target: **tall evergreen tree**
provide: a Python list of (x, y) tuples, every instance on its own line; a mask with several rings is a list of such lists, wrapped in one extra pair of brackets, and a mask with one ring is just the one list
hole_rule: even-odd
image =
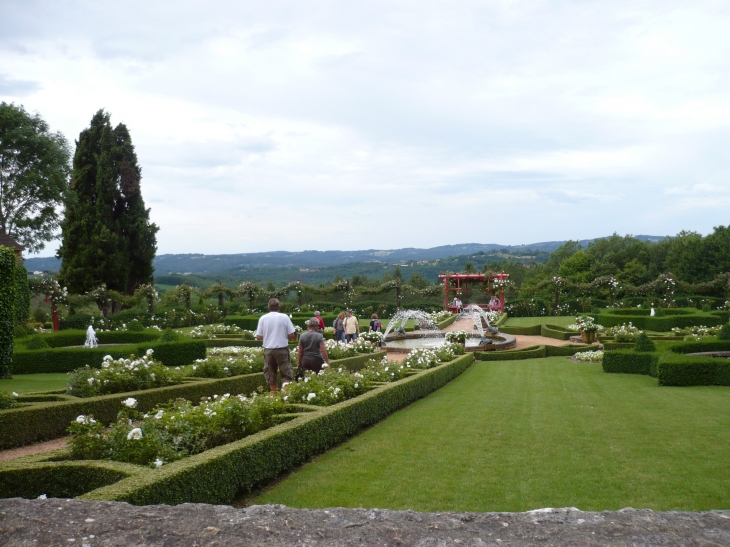
[(149, 209), (145, 208), (140, 189), (141, 172), (128, 129), (122, 123), (112, 128), (109, 114), (100, 109), (91, 120), (90, 127), (82, 131), (76, 144), (72, 180), (62, 227), (62, 244), (58, 252), (59, 258), (63, 258), (59, 280), (72, 292), (83, 293), (105, 283), (108, 289), (131, 294), (137, 286), (153, 281), (152, 261), (156, 252), (156, 234), (159, 228), (149, 221)]

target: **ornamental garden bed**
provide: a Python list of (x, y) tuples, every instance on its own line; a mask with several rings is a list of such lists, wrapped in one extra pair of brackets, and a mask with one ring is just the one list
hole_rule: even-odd
[(730, 313), (726, 311), (703, 312), (695, 308), (679, 308), (657, 309), (654, 316), (649, 315), (651, 310), (627, 308), (614, 308), (606, 309), (596, 308), (593, 312), (596, 323), (606, 327), (612, 327), (631, 322), (638, 329), (660, 332), (667, 332), (674, 328), (680, 328), (698, 326), (704, 326), (708, 327), (721, 325), (728, 322)]
[[(12, 460), (0, 465), (0, 496), (36, 497), (42, 494), (66, 497), (79, 495), (84, 499), (120, 500), (136, 504), (174, 504), (186, 502), (229, 503), (239, 492), (271, 479), (382, 419), (391, 413), (436, 390), (460, 374), (472, 364), (473, 358), (470, 353), (424, 370), (410, 369), (407, 376), (392, 382), (373, 381), (372, 389), (351, 399), (328, 406), (305, 405), (297, 402), (282, 401), (288, 406), (283, 422), (244, 438), (162, 466), (158, 468), (99, 460), (68, 460), (69, 450)], [(142, 397), (161, 390), (138, 393), (137, 408), (142, 411)], [(114, 411), (120, 408), (122, 396), (115, 396)], [(226, 379), (199, 383), (223, 382), (236, 379)], [(219, 395), (229, 390), (218, 390)]]

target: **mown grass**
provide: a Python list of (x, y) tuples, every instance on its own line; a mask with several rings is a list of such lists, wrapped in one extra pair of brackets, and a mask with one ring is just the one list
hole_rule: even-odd
[(0, 379), (0, 390), (20, 393), (66, 389), (69, 376), (65, 373), (41, 373), (39, 374), (32, 374), (14, 375), (12, 379)]
[(427, 511), (523, 511), (537, 508), (574, 506), (584, 510), (613, 510), (629, 506), (659, 510), (705, 510), (730, 507), (730, 389), (723, 387), (659, 388), (654, 378), (632, 375), (604, 374), (598, 364), (576, 364), (563, 357), (511, 362), (475, 363), (468, 371), (436, 393), (395, 414), (364, 433), (326, 453), (251, 501), (255, 503), (280, 503), (295, 507), (373, 507)]

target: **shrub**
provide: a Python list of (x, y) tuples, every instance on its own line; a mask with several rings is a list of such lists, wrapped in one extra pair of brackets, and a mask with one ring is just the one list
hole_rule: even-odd
[(154, 350), (155, 360), (159, 361), (164, 365), (169, 367), (184, 366), (192, 363), (198, 359), (204, 359), (206, 356), (206, 347), (204, 342), (195, 340), (179, 340), (181, 341), (165, 343), (163, 341), (137, 345), (135, 355), (143, 355), (150, 349)]
[(637, 374), (656, 376), (656, 368), (658, 361), (658, 354), (654, 353), (640, 353), (629, 350), (604, 351), (603, 364), (603, 370), (607, 373), (614, 373)]
[(709, 304), (704, 304), (702, 307), (702, 311), (707, 313), (711, 311), (711, 308)]
[(357, 396), (368, 390), (369, 386), (360, 373), (353, 373), (342, 367), (336, 369), (329, 367), (323, 369), (320, 373), (306, 372), (304, 378), (286, 384), (283, 400), (290, 403), (294, 402), (322, 406), (328, 406)]
[(144, 327), (141, 322), (137, 319), (132, 319), (127, 325), (127, 330), (131, 332), (139, 332), (144, 330)]
[(115, 360), (109, 355), (105, 356), (101, 368), (97, 369), (87, 366), (71, 373), (66, 394), (78, 397), (87, 397), (132, 391), (143, 390), (181, 383), (183, 377), (177, 372), (152, 359), (153, 350), (149, 349), (147, 354), (137, 359), (124, 358)]
[[(242, 334), (244, 331), (239, 327), (235, 325), (229, 325), (218, 324), (214, 325), (208, 325), (195, 327), (188, 335), (193, 338), (208, 339), (215, 339), (217, 335), (221, 335)], [(250, 339), (254, 339), (252, 335)]]
[(206, 398), (197, 406), (186, 400), (177, 400), (172, 403), (154, 408), (147, 414), (142, 415), (134, 409), (138, 402), (133, 398), (126, 399), (116, 421), (109, 430), (91, 416), (79, 415), (69, 428), (71, 453), (74, 459), (106, 459), (156, 467), (245, 437), (276, 424), (273, 417), (284, 412), (284, 404), (279, 397), (249, 396), (224, 394)]
[(160, 342), (174, 342), (178, 341), (180, 337), (179, 333), (176, 332), (169, 328), (164, 330), (160, 338)]
[(256, 339), (255, 336), (255, 332), (250, 330), (243, 330), (241, 333), (241, 338), (246, 341), (252, 341)]
[(0, 245), (0, 378), (9, 377), (11, 372), (14, 344), (13, 332), (14, 324), (14, 316), (13, 312), (16, 294), (15, 273), (16, 256), (13, 250)]
[(562, 327), (557, 325), (543, 324), (541, 327), (541, 336), (553, 338), (561, 340), (569, 340), (571, 336), (575, 336), (577, 332), (573, 330)]
[(721, 328), (716, 337), (720, 340), (730, 340), (730, 323), (725, 323)]
[(656, 351), (656, 344), (646, 334), (642, 332), (638, 337), (635, 345), (634, 350), (638, 352), (652, 352)]
[(43, 337), (39, 336), (32, 336), (29, 340), (25, 345), (26, 349), (31, 350), (37, 350), (46, 349), (50, 347)]
[(28, 331), (21, 325), (20, 324), (16, 324), (13, 329), (13, 337), (16, 338), (24, 338), (24, 337), (28, 336)]
[(331, 360), (335, 360), (349, 357), (353, 357), (358, 353), (353, 345), (338, 341), (330, 340), (326, 340), (325, 343), (328, 355)]
[(668, 353), (663, 355), (658, 365), (657, 370), (658, 383), (662, 386), (730, 385), (730, 361), (727, 359), (704, 356), (673, 355)]
[(93, 321), (94, 316), (87, 314), (73, 314), (59, 320), (59, 329), (62, 330), (70, 330), (68, 329), (82, 330), (86, 329)]
[(507, 334), (518, 335), (526, 335), (537, 336), (541, 335), (542, 328), (540, 324), (530, 326), (499, 326), (500, 331)]
[(13, 407), (17, 400), (17, 393), (13, 392), (9, 392), (4, 390), (0, 390), (0, 410), (7, 409)]
[(428, 369), (437, 366), (440, 362), (437, 352), (435, 350), (427, 349), (412, 349), (409, 353), (405, 360), (403, 360), (403, 364), (408, 367), (414, 369)]
[(248, 352), (242, 352), (235, 355), (211, 355), (204, 359), (198, 360), (192, 365), (192, 370), (189, 374), (194, 377), (217, 378), (222, 378), (244, 374), (261, 373), (264, 367), (263, 349), (246, 348)]
[(367, 361), (359, 372), (363, 379), (369, 386), (376, 382), (390, 382), (399, 380), (408, 376), (409, 372), (408, 368), (404, 363), (389, 362), (386, 356), (379, 360), (371, 359)]

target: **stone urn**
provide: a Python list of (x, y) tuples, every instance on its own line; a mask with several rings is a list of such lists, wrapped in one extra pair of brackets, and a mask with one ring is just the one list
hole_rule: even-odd
[(596, 339), (596, 331), (594, 330), (581, 330), (580, 333), (585, 344), (592, 344)]

